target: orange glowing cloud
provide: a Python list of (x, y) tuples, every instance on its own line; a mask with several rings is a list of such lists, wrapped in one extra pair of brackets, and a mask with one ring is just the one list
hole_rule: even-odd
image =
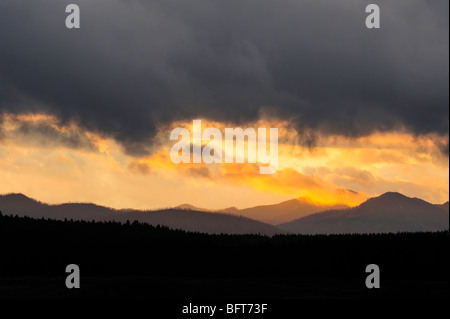
[(448, 136), (415, 136), (405, 131), (377, 133), (364, 137), (353, 138), (315, 134), (313, 147), (307, 142), (312, 135), (307, 132), (297, 132), (292, 122), (266, 119), (244, 124), (216, 122), (202, 119), (202, 128), (215, 127), (223, 131), (224, 127), (266, 127), (277, 127), (279, 135), (279, 167), (274, 175), (260, 175), (258, 164), (174, 164), (170, 159), (169, 153), (174, 141), (169, 140), (170, 131), (177, 126), (192, 129), (192, 121), (182, 121), (160, 126), (152, 143), (153, 153), (149, 156), (135, 157), (125, 154), (120, 144), (111, 137), (87, 130), (73, 121), (62, 123), (56, 116), (43, 114), (22, 114), (16, 115), (5, 113), (0, 118), (0, 193), (21, 192), (47, 202), (88, 201), (119, 208), (130, 207), (144, 209), (173, 206), (184, 203), (216, 209), (232, 206), (243, 208), (256, 205), (269, 204), (296, 197), (304, 197), (319, 204), (343, 204), (354, 206), (371, 196), (375, 196), (387, 191), (398, 191), (410, 196), (419, 197), (434, 203), (442, 203), (448, 200), (449, 182), (448, 156), (440, 150), (442, 146), (448, 144)]

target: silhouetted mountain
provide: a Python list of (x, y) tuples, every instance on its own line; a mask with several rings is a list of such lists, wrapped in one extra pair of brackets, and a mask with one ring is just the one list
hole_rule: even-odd
[(230, 207), (220, 210), (219, 211), (219, 212), (223, 213), (232, 214), (236, 214), (234, 215), (238, 214), (239, 210), (238, 208), (234, 207)]
[(135, 220), (152, 225), (163, 225), (173, 229), (181, 229), (187, 231), (194, 231), (210, 234), (261, 234), (271, 236), (275, 234), (286, 233), (273, 226), (248, 218), (225, 214), (198, 211), (174, 209), (167, 209), (167, 210), (144, 212), (139, 211), (116, 215), (109, 220), (124, 222), (128, 220), (133, 221)]
[(192, 211), (207, 212), (211, 212), (211, 210), (206, 209), (197, 207), (189, 204), (182, 204), (175, 207), (173, 207), (173, 209), (178, 210), (187, 210)]
[(449, 209), (449, 203), (447, 200), (447, 202), (441, 205), (436, 205), (448, 213), (450, 212)]
[(68, 219), (92, 221), (121, 221), (119, 222), (134, 221), (144, 222), (153, 225), (159, 225), (182, 230), (209, 233), (242, 234), (255, 234), (272, 235), (284, 232), (271, 225), (247, 218), (219, 213), (212, 213), (189, 210), (189, 207), (156, 211), (118, 210), (93, 204), (79, 203), (70, 203), (58, 205), (50, 205), (36, 201), (21, 194), (10, 194), (6, 195), (0, 195), (0, 210), (6, 215), (11, 215), (26, 216), (36, 218), (46, 218), (60, 220)]
[(344, 209), (349, 207), (345, 205), (325, 205), (315, 204), (303, 198), (298, 198), (271, 205), (263, 205), (245, 209), (232, 211), (229, 211), (230, 213), (262, 221), (266, 223), (274, 225), (290, 221), (315, 213), (327, 210)]
[(353, 208), (342, 210), (332, 210), (307, 216), (278, 226), (280, 228), (287, 231), (304, 234), (328, 234), (351, 233), (380, 233), (404, 231), (426, 231), (447, 230), (449, 227), (449, 214), (441, 207), (437, 206), (417, 198), (410, 198), (398, 193), (389, 192), (378, 197), (372, 198), (358, 206)]
[(0, 210), (5, 214), (23, 216), (27, 216), (37, 218), (46, 218), (63, 220), (64, 218), (78, 220), (94, 220), (99, 221), (114, 214), (118, 214), (118, 211), (113, 209), (87, 203), (69, 203), (58, 205), (49, 205), (30, 198), (22, 194), (8, 194), (6, 195), (0, 195)]

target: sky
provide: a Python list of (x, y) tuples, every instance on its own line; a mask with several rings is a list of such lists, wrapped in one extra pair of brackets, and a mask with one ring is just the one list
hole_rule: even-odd
[[(449, 195), (449, 57), (449, 3), (444, 0), (377, 1), (381, 11), (381, 29), (370, 30), (365, 27), (365, 7), (370, 1), (257, 0), (121, 1), (117, 0), (75, 1), (81, 9), (81, 29), (65, 28), (65, 3), (57, 0), (19, 1), (2, 0), (0, 4), (0, 193), (20, 192), (46, 202), (92, 202), (118, 208), (152, 209), (187, 203), (206, 208), (245, 207), (274, 203), (302, 196), (318, 203), (357, 205), (369, 197), (392, 190), (435, 203), (447, 202)], [(191, 128), (193, 119), (202, 119), (202, 128), (251, 127), (279, 128), (279, 167), (274, 175), (260, 175), (257, 164), (175, 164), (170, 161), (170, 131), (176, 127)]]

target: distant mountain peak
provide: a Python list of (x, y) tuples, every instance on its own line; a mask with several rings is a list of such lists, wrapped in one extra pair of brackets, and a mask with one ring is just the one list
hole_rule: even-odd
[(21, 193), (7, 193), (5, 194), (1, 194), (0, 196), (5, 197), (7, 197), (15, 199), (21, 199), (34, 200)]
[(387, 198), (398, 199), (400, 198), (405, 199), (410, 198), (398, 192), (394, 192), (390, 191), (391, 192), (386, 192), (381, 195), (377, 197), (374, 197), (374, 199), (379, 198), (379, 199), (383, 198)]
[(307, 234), (324, 233), (372, 233), (387, 232), (410, 231), (431, 231), (448, 229), (448, 214), (444, 214), (445, 205), (434, 205), (418, 198), (411, 198), (397, 192), (388, 192), (376, 197), (370, 198), (365, 202), (358, 206), (344, 210), (330, 210), (308, 216), (279, 225), (280, 228), (287, 231)]
[(98, 221), (119, 221), (124, 223), (127, 221), (137, 221), (153, 225), (162, 225), (174, 229), (207, 233), (242, 234), (262, 234), (270, 236), (284, 232), (277, 228), (259, 221), (227, 214), (200, 211), (200, 209), (189, 204), (179, 205), (177, 209), (170, 209), (151, 211), (125, 210), (119, 210), (90, 203), (68, 203), (56, 205), (50, 205), (33, 200), (22, 194), (10, 194), (6, 195), (0, 195), (0, 211), (5, 215), (9, 215), (26, 216), (34, 218), (46, 218), (58, 220), (71, 219), (75, 220)]
[(173, 209), (178, 210), (182, 210), (197, 211), (204, 212), (208, 212), (211, 211), (203, 208), (201, 208), (197, 207), (193, 205), (189, 204), (185, 203), (187, 204), (182, 204), (175, 207)]
[(195, 210), (197, 207), (194, 206), (186, 203), (184, 204), (182, 204), (174, 207), (174, 209), (193, 210)]
[(6, 193), (8, 194), (4, 194), (0, 195), (0, 199), (1, 197), (2, 199), (10, 202), (23, 203), (28, 203), (39, 204), (40, 202), (21, 193)]
[(298, 197), (291, 200), (287, 200), (287, 201), (281, 203), (292, 203), (296, 202), (301, 204), (305, 204), (316, 205), (315, 201), (308, 197)]

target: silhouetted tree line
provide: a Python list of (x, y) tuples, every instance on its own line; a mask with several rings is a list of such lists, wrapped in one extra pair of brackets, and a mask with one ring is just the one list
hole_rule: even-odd
[(279, 235), (271, 237), (255, 235), (211, 235), (174, 230), (159, 226), (155, 227), (137, 222), (121, 224), (116, 222), (61, 221), (7, 216), (0, 216), (0, 239), (2, 244), (0, 266), (0, 276), (44, 276), (61, 275), (66, 265), (74, 263), (79, 265), (85, 276), (123, 275), (152, 276), (199, 276), (228, 277), (245, 276), (255, 277), (274, 276), (296, 278), (333, 277), (363, 279), (368, 275), (364, 272), (366, 264), (375, 263), (381, 267), (384, 279), (407, 280), (448, 280), (449, 257), (447, 252), (449, 232), (351, 235)]

